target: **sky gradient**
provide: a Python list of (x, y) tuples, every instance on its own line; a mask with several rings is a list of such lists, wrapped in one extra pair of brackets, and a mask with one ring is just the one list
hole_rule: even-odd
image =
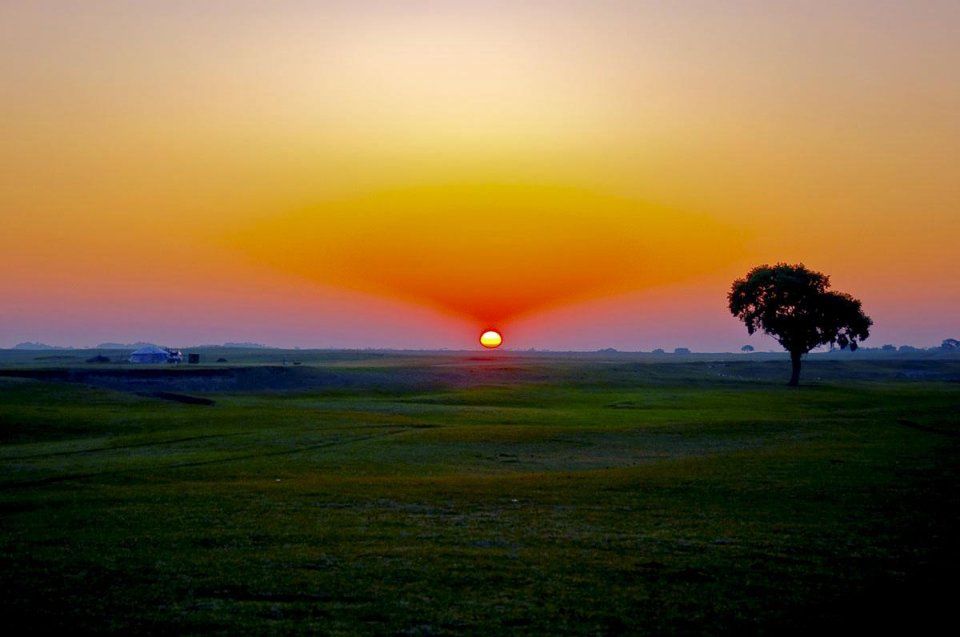
[(508, 347), (732, 350), (747, 342), (768, 350), (774, 343), (747, 334), (724, 308), (730, 281), (761, 262), (800, 262), (831, 275), (835, 287), (859, 297), (876, 324), (867, 347), (886, 343), (930, 345), (960, 332), (960, 4), (953, 2), (235, 2), (3, 2), (0, 15), (0, 348), (28, 340), (74, 345), (141, 340), (181, 345), (229, 341), (324, 347), (471, 348), (484, 327), (499, 328)]

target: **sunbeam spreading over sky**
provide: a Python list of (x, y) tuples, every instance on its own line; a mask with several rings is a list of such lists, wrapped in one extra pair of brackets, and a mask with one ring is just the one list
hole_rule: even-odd
[(34, 2), (0, 4), (0, 347), (27, 340), (77, 345), (138, 340), (177, 344), (250, 340), (285, 346), (468, 348), (488, 326), (502, 331), (505, 347), (562, 349), (686, 347), (725, 351), (750, 341), (724, 307), (731, 280), (762, 262), (801, 262), (830, 274), (836, 287), (856, 294), (876, 323), (871, 341), (928, 345), (957, 334), (960, 309), (960, 45), (960, 4), (953, 2), (482, 2), (250, 2)]

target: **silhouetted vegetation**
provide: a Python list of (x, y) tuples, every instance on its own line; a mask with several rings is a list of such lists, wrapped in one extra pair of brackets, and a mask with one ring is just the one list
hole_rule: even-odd
[(807, 269), (803, 264), (793, 265), (779, 263), (774, 266), (764, 265), (756, 267), (743, 278), (735, 281), (728, 296), (729, 308), (732, 314), (744, 322), (750, 335), (760, 330), (773, 337), (790, 353), (792, 365), (791, 386), (798, 386), (802, 356), (817, 346), (830, 344), (856, 351), (859, 342), (867, 338), (872, 321), (862, 310), (860, 301), (847, 294), (829, 290), (829, 276)]
[(753, 352), (755, 348), (753, 346), (749, 345), (745, 345), (741, 347), (741, 351), (746, 353)]

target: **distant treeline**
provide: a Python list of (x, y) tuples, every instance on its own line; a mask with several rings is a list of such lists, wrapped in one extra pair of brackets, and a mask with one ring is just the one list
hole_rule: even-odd
[[(129, 350), (152, 346), (160, 346), (155, 343), (141, 341), (133, 343), (105, 342), (99, 344), (94, 347), (81, 347), (49, 345), (39, 342), (23, 342), (16, 345), (11, 349), (17, 350), (34, 351), (61, 350), (72, 350), (76, 349), (83, 350), (108, 349), (113, 350)], [(204, 349), (219, 348), (242, 349), (267, 349), (268, 345), (250, 342), (228, 342), (221, 344), (206, 344), (194, 346), (184, 349)]]
[[(861, 346), (858, 351), (868, 353), (960, 353), (960, 340), (953, 338), (943, 339), (940, 345), (931, 347), (919, 347), (908, 345), (885, 344), (879, 347), (871, 347)], [(10, 349), (14, 350), (31, 351), (95, 350), (130, 350), (155, 344), (142, 342), (124, 344), (109, 342), (101, 343), (95, 347), (54, 346), (38, 342), (22, 342)], [(242, 349), (284, 349), (282, 348), (272, 348), (263, 344), (248, 342), (226, 342), (221, 345), (209, 344), (195, 346), (183, 349), (214, 349), (219, 348)], [(681, 355), (697, 353), (686, 347), (677, 347), (672, 350), (672, 354)], [(348, 348), (352, 351), (384, 352), (393, 350), (377, 348), (366, 348), (360, 349)], [(618, 349), (612, 348), (597, 349), (597, 353), (621, 353)], [(658, 355), (669, 354), (665, 349), (657, 348), (648, 353)], [(747, 353), (756, 351), (752, 345), (744, 345), (740, 351)], [(530, 348), (528, 352), (549, 352), (552, 350), (538, 350)], [(838, 353), (842, 350), (832, 349), (821, 353)], [(418, 351), (446, 351), (442, 350), (415, 350)], [(633, 353), (644, 353), (641, 349)]]

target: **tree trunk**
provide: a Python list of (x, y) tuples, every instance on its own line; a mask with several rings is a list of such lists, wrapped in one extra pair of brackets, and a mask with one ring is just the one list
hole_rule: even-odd
[(792, 374), (788, 386), (795, 387), (799, 385), (799, 381), (801, 365), (801, 360), (802, 352), (795, 351), (791, 352)]

